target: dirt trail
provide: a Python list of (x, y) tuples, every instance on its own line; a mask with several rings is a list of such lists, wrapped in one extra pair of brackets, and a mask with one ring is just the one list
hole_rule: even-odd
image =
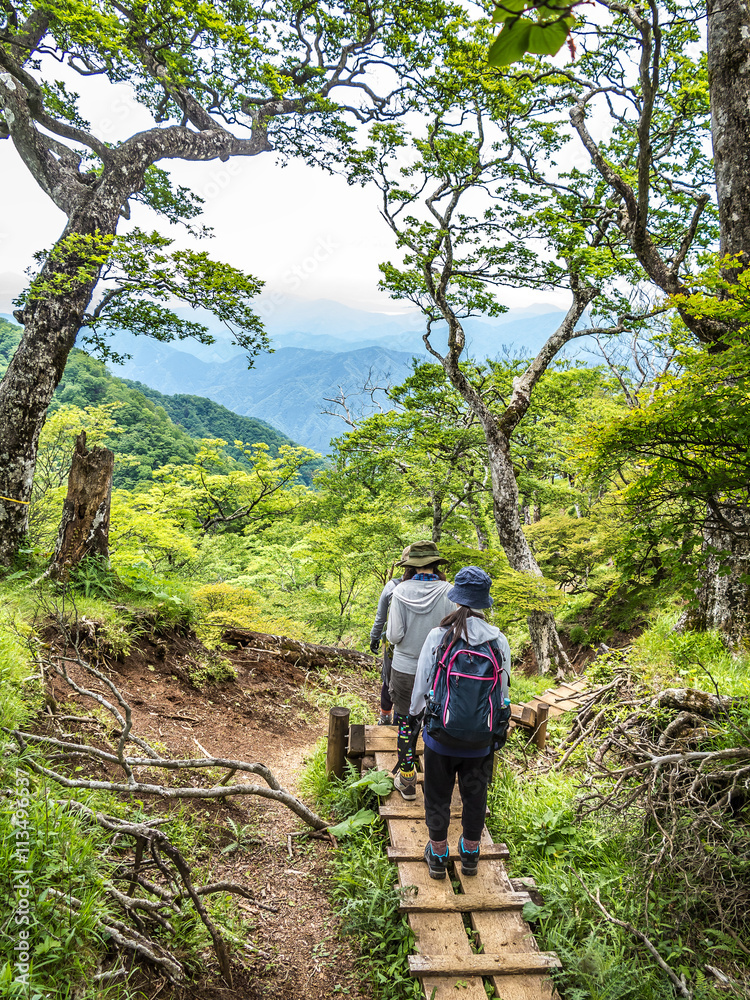
[[(221, 978), (212, 952), (206, 952), (204, 971), (197, 980), (176, 990), (153, 980), (139, 983), (147, 996), (183, 1000), (319, 1000), (341, 996), (356, 1000), (365, 1000), (372, 995), (356, 973), (353, 946), (337, 938), (338, 921), (326, 894), (330, 844), (316, 840), (293, 840), (290, 858), (288, 834), (303, 828), (298, 818), (282, 805), (255, 797), (244, 797), (225, 804), (185, 800), (185, 813), (205, 828), (211, 849), (204, 861), (210, 865), (210, 881), (228, 879), (247, 886), (277, 912), (260, 910), (235, 895), (231, 902), (242, 915), (247, 941), (266, 955), (243, 955), (232, 945), (234, 987), (230, 990)], [(113, 664), (112, 676), (133, 708), (134, 730), (150, 741), (161, 743), (174, 755), (201, 756), (200, 746), (213, 756), (261, 762), (269, 766), (285, 788), (297, 794), (300, 771), (327, 726), (327, 715), (308, 700), (315, 679), (270, 654), (239, 651), (225, 654), (237, 671), (237, 680), (209, 686), (201, 693), (186, 680), (198, 652), (194, 638), (173, 636), (167, 641), (142, 640), (122, 662)], [(375, 706), (374, 686), (350, 673), (339, 679), (348, 690), (356, 689)], [(234, 841), (230, 819), (246, 833), (246, 847), (222, 853)], [(75, 701), (59, 682), (53, 686), (58, 701)], [(147, 804), (155, 812), (160, 804)]]

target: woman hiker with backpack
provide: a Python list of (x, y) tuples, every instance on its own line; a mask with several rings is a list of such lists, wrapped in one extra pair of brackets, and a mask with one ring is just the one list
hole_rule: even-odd
[(423, 855), (432, 878), (444, 880), (449, 859), (448, 834), (452, 794), (457, 775), (463, 807), (459, 853), (463, 875), (476, 875), (495, 750), (504, 745), (510, 717), (509, 685), (510, 649), (505, 635), (485, 620), (482, 610), (492, 605), (490, 576), (477, 566), (462, 567), (446, 596), (459, 607), (429, 633), (420, 654), (410, 702), (410, 716), (424, 716), (424, 784), (425, 820), (430, 836)]
[(450, 585), (438, 568), (448, 561), (441, 556), (435, 543), (430, 541), (412, 543), (407, 556), (398, 563), (404, 567), (403, 579), (392, 592), (386, 635), (393, 648), (389, 689), (394, 711), (393, 721), (398, 727), (397, 743), (398, 761), (394, 784), (405, 799), (412, 800), (416, 798), (416, 772), (414, 760), (413, 721), (410, 717), (409, 709), (418, 660), (424, 642), (430, 632), (455, 606), (447, 597)]

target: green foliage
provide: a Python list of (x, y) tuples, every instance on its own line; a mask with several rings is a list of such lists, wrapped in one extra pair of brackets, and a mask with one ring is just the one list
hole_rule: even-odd
[[(60, 239), (51, 250), (38, 252), (34, 258), (41, 271), (33, 276), (29, 287), (15, 303), (22, 307), (31, 301), (69, 296), (82, 284), (101, 281), (104, 290), (97, 305), (83, 320), (84, 333), (81, 342), (87, 349), (118, 362), (124, 359), (108, 346), (106, 337), (121, 328), (166, 342), (191, 337), (207, 345), (215, 340), (204, 324), (182, 318), (170, 306), (175, 300), (195, 309), (206, 309), (230, 329), (237, 344), (245, 349), (249, 362), (269, 343), (259, 317), (252, 312), (250, 301), (262, 289), (262, 282), (225, 263), (214, 261), (205, 251), (169, 250), (174, 241), (155, 232), (147, 233), (136, 227), (125, 235), (85, 234), (72, 232)], [(54, 265), (43, 278), (41, 269), (47, 263)]]
[(237, 677), (237, 671), (228, 659), (216, 651), (209, 651), (204, 655), (186, 658), (185, 669), (191, 684), (199, 690), (204, 690), (213, 685), (235, 681)]
[[(372, 791), (385, 783), (381, 771), (361, 778), (350, 764), (343, 780), (327, 780), (325, 773), (325, 744), (322, 740), (303, 776), (302, 793), (313, 796), (319, 806), (342, 819), (346, 834), (334, 854), (330, 869), (332, 885), (331, 896), (341, 918), (341, 932), (355, 937), (361, 950), (360, 965), (362, 975), (370, 981), (374, 995), (379, 1000), (419, 1000), (423, 993), (420, 983), (408, 973), (408, 955), (413, 951), (414, 939), (405, 917), (399, 912), (400, 893), (395, 881), (395, 866), (388, 860), (384, 850), (384, 831), (382, 823), (372, 812), (373, 821), (363, 815), (377, 804)], [(364, 816), (363, 824), (347, 823), (347, 817)]]
[[(0, 817), (0, 918), (7, 930), (0, 943), (0, 993), (14, 1000), (32, 996), (53, 996), (62, 1000), (72, 995), (93, 996), (86, 989), (86, 981), (95, 968), (104, 940), (97, 919), (102, 913), (114, 916), (104, 898), (103, 885), (108, 866), (104, 831), (89, 828), (66, 803), (64, 794), (46, 787), (32, 774), (29, 794), (21, 799), (19, 776), (28, 774), (21, 759), (11, 753), (3, 758), (2, 786), (12, 794), (3, 800)], [(27, 931), (31, 963), (27, 985), (19, 978), (14, 949), (21, 931)], [(28, 922), (19, 922), (20, 884), (19, 869), (29, 882)], [(84, 903), (80, 909), (70, 909), (50, 894), (51, 889), (75, 896)], [(22, 843), (21, 834), (28, 834), (28, 859), (25, 863), (14, 856), (14, 850)], [(19, 813), (20, 825), (12, 826), (13, 806), (24, 801), (27, 817)]]
[(750, 697), (750, 664), (746, 654), (738, 655), (728, 648), (724, 637), (717, 632), (676, 631), (674, 627), (680, 612), (676, 610), (654, 613), (652, 625), (633, 641), (629, 660), (648, 681), (656, 686), (667, 685), (674, 682), (681, 686), (710, 691), (717, 689), (722, 693)]
[(603, 595), (617, 576), (613, 568), (609, 568), (622, 543), (623, 529), (613, 516), (607, 516), (599, 506), (585, 516), (578, 517), (567, 514), (552, 514), (525, 528), (537, 561), (544, 572), (568, 593), (587, 591)]
[[(728, 282), (721, 271), (722, 261), (713, 259), (700, 278), (692, 279), (693, 294), (674, 297), (673, 302), (689, 314), (705, 316), (726, 326), (721, 350), (704, 350), (677, 320), (669, 338), (673, 354), (671, 366), (651, 382), (647, 399), (593, 429), (588, 469), (600, 482), (617, 484), (612, 496), (613, 512), (628, 519), (621, 561), (627, 571), (647, 578), (664, 567), (681, 582), (686, 597), (694, 589), (697, 574), (707, 555), (702, 538), (703, 526), (732, 520), (732, 510), (746, 508), (750, 502), (747, 440), (750, 432), (747, 414), (750, 311), (750, 272), (739, 272), (736, 282)], [(732, 559), (719, 539), (714, 546), (723, 571), (728, 570)]]
[(22, 331), (21, 327), (0, 318), (0, 377), (4, 375), (13, 354), (20, 341)]
[[(566, 3), (555, 0), (497, 0), (492, 23), (503, 23), (503, 28), (489, 50), (488, 61), (491, 66), (503, 67), (521, 59), (527, 53), (552, 56), (558, 52), (569, 38), (569, 34), (577, 21), (572, 11), (581, 2)], [(523, 15), (527, 13), (536, 13), (535, 19)], [(573, 52), (572, 42), (569, 43)]]
[(30, 713), (31, 705), (24, 695), (29, 694), (28, 690), (24, 691), (23, 680), (31, 675), (32, 671), (28, 651), (25, 646), (17, 623), (4, 610), (0, 615), (0, 687), (2, 694), (0, 701), (0, 725), (12, 728), (22, 724)]
[(361, 831), (363, 827), (370, 826), (378, 818), (378, 814), (370, 809), (361, 809), (341, 822), (329, 828), (329, 832), (337, 838), (350, 837)]
[(506, 766), (491, 789), (489, 830), (508, 844), (513, 862), (513, 875), (533, 877), (544, 900), (543, 907), (528, 908), (524, 915), (532, 920), (539, 947), (555, 950), (563, 961), (563, 971), (554, 975), (562, 992), (579, 1000), (673, 1000), (671, 986), (635, 940), (620, 929), (604, 923), (594, 903), (588, 897), (576, 874), (593, 894), (599, 890), (603, 904), (618, 918), (639, 924), (640, 880), (643, 876), (638, 870), (629, 827), (600, 820), (573, 820), (577, 778), (551, 774), (526, 780)]
[(197, 633), (210, 646), (221, 633), (221, 627), (237, 627), (300, 639), (305, 639), (305, 627), (291, 618), (269, 612), (259, 594), (255, 591), (222, 583), (205, 585), (194, 591), (193, 596), (200, 622)]
[[(294, 446), (294, 442), (265, 422), (253, 417), (241, 416), (206, 398), (187, 394), (165, 395), (141, 383), (122, 379), (122, 384), (137, 391), (163, 409), (174, 423), (194, 439), (221, 438), (227, 442), (227, 454), (243, 465), (248, 463), (244, 451), (233, 444), (237, 441), (267, 444), (272, 457), (277, 457), (280, 445)], [(308, 486), (314, 467), (310, 472), (306, 469), (300, 473)]]
[(227, 821), (231, 832), (231, 842), (221, 849), (221, 854), (234, 854), (251, 846), (261, 842), (255, 834), (254, 827), (250, 824), (243, 824), (236, 822), (233, 818), (229, 817)]
[(88, 597), (94, 596), (112, 600), (116, 595), (118, 588), (118, 583), (109, 566), (108, 560), (100, 556), (89, 555), (80, 560), (70, 571), (70, 580), (73, 587)]

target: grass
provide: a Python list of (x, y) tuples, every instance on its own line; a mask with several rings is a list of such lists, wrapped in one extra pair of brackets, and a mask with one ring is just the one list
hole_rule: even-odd
[[(564, 1000), (673, 1000), (675, 993), (670, 982), (634, 934), (607, 921), (590, 897), (598, 892), (606, 909), (618, 919), (631, 923), (652, 939), (662, 957), (678, 975), (685, 975), (696, 1000), (726, 996), (706, 973), (706, 965), (714, 965), (734, 976), (734, 988), (747, 991), (747, 956), (731, 937), (718, 929), (719, 919), (711, 902), (716, 882), (706, 882), (692, 858), (664, 865), (655, 873), (644, 859), (646, 843), (657, 831), (644, 826), (643, 818), (636, 810), (580, 816), (576, 808), (581, 789), (581, 766), (585, 764), (585, 747), (578, 748), (564, 773), (533, 771), (516, 738), (508, 742), (499, 776), (491, 790), (489, 828), (494, 838), (506, 841), (510, 850), (512, 876), (533, 876), (545, 902), (542, 907), (529, 906), (524, 915), (532, 922), (540, 948), (558, 951), (564, 967), (556, 976)], [(634, 640), (625, 659), (634, 679), (655, 691), (668, 687), (691, 687), (741, 696), (750, 694), (750, 680), (747, 657), (733, 655), (716, 633), (675, 633), (676, 610), (654, 612), (651, 626)], [(725, 829), (715, 849), (726, 854), (712, 860), (710, 879), (721, 877), (730, 887), (746, 879), (745, 847), (748, 817), (739, 799), (737, 816), (724, 816)], [(587, 674), (592, 683), (606, 682), (624, 657), (614, 654), (592, 663)], [(734, 726), (717, 727), (712, 739), (717, 747), (728, 739), (735, 746), (743, 712), (740, 705)], [(564, 717), (549, 726), (550, 743), (556, 744), (567, 729)], [(650, 874), (655, 875), (646, 907), (646, 886)], [(681, 842), (675, 835), (674, 848), (679, 851)]]
[(637, 939), (623, 929), (606, 922), (587, 893), (598, 894), (609, 913), (646, 931), (670, 966), (696, 980), (695, 1000), (706, 1000), (722, 995), (705, 980), (700, 963), (672, 923), (668, 904), (656, 894), (649, 913), (650, 926), (644, 928), (642, 906), (645, 873), (638, 868), (637, 828), (627, 822), (613, 822), (611, 817), (576, 818), (577, 777), (569, 774), (521, 776), (506, 764), (491, 789), (489, 829), (495, 839), (503, 839), (509, 846), (511, 875), (533, 877), (544, 900), (543, 906), (528, 905), (523, 915), (531, 921), (541, 949), (557, 951), (564, 967), (555, 977), (564, 1000), (674, 1000), (673, 987)]
[[(369, 980), (376, 1000), (422, 1000), (423, 992), (419, 983), (408, 972), (408, 955), (412, 952), (414, 939), (405, 917), (399, 911), (400, 892), (396, 884), (396, 868), (388, 859), (384, 848), (386, 837), (382, 821), (378, 819), (351, 836), (339, 840), (330, 865), (331, 896), (341, 919), (341, 933), (356, 938), (360, 950), (359, 971), (363, 978)], [(376, 808), (376, 798), (367, 789), (350, 787), (360, 776), (350, 764), (342, 780), (328, 779), (325, 773), (325, 740), (321, 740), (306, 765), (300, 785), (303, 797), (314, 801), (317, 808), (328, 817), (342, 820), (364, 808)]]
[[(342, 690), (341, 685), (341, 676), (335, 677), (326, 669), (320, 669), (315, 671), (306, 681), (301, 691), (302, 697), (309, 703), (322, 710), (327, 710), (336, 705), (350, 709), (350, 724), (373, 724), (375, 720), (373, 710), (357, 692)], [(379, 675), (372, 671), (372, 678), (373, 689), (379, 686)]]
[(642, 674), (646, 680), (660, 686), (692, 687), (709, 691), (717, 689), (722, 694), (750, 697), (750, 659), (747, 654), (738, 656), (728, 649), (721, 636), (714, 632), (674, 632), (674, 626), (678, 617), (677, 612), (664, 612), (656, 615), (650, 628), (633, 641), (629, 660)]

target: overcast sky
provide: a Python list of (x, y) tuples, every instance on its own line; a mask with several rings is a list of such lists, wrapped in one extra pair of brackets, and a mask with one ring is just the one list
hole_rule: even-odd
[[(374, 188), (349, 187), (343, 179), (294, 161), (281, 169), (273, 152), (253, 157), (206, 163), (162, 162), (177, 181), (196, 190), (205, 200), (205, 214), (197, 221), (214, 228), (215, 238), (202, 243), (213, 255), (266, 280), (266, 295), (292, 294), (305, 299), (331, 299), (366, 310), (404, 313), (410, 304), (394, 302), (377, 288), (379, 262), (396, 257), (395, 243), (378, 210), (379, 192)], [(0, 312), (10, 312), (12, 299), (26, 285), (25, 269), (31, 265), (33, 252), (52, 245), (64, 226), (64, 216), (42, 192), (23, 165), (9, 139), (0, 143), (0, 176), (2, 180), (2, 211), (0, 215)], [(54, 74), (85, 95), (82, 110), (101, 139), (121, 139), (152, 124), (150, 116), (134, 102), (126, 86), (112, 86), (100, 77), (88, 82), (56, 64)], [(184, 231), (136, 205), (132, 221), (174, 236), (181, 245), (192, 242)], [(540, 298), (532, 293), (512, 292), (501, 296), (508, 306), (526, 306)], [(560, 305), (564, 300), (548, 292), (543, 298)]]

